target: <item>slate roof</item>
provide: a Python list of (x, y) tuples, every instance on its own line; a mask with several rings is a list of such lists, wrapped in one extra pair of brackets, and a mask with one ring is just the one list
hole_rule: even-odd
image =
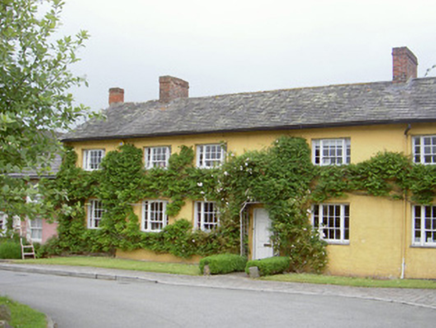
[(163, 104), (156, 100), (142, 103), (123, 103), (110, 106), (105, 112), (107, 120), (91, 120), (78, 127), (75, 131), (64, 136), (63, 141), (75, 141), (195, 134), (227, 132), (307, 128), (398, 123), (428, 122), (436, 120), (436, 77), (413, 79), (406, 83), (381, 82), (337, 85), (222, 95), (205, 97), (177, 99), (167, 104)]

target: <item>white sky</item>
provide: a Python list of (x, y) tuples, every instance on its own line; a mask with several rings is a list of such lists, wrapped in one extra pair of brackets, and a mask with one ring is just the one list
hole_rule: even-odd
[[(436, 63), (436, 0), (428, 0), (247, 0), (67, 0), (62, 16), (63, 26), (61, 30), (62, 34), (74, 34), (83, 28), (92, 35), (78, 55), (83, 60), (71, 68), (77, 74), (86, 76), (90, 85), (74, 91), (76, 100), (96, 110), (107, 107), (109, 87), (122, 87), (125, 91), (125, 101), (141, 102), (158, 98), (158, 77), (164, 75), (172, 75), (190, 82), (190, 97), (196, 97), (230, 93), (249, 92), (310, 86), (392, 80), (392, 47), (408, 46), (418, 58), (418, 76), (422, 78), (428, 68)], [(436, 69), (429, 75), (436, 76)]]

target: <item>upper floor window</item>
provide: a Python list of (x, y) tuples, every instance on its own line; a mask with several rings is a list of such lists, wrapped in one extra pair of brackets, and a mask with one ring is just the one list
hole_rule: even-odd
[(314, 228), (318, 230), (322, 239), (330, 243), (336, 243), (349, 244), (349, 205), (339, 204), (320, 204), (318, 205), (314, 205), (312, 209), (312, 224)]
[(221, 144), (209, 144), (207, 145), (198, 145), (196, 155), (196, 163), (197, 167), (202, 168), (210, 168), (219, 166), (223, 163), (225, 156), (225, 151)]
[(147, 169), (156, 168), (167, 168), (170, 155), (170, 147), (164, 146), (166, 147), (148, 147), (144, 148), (144, 156), (145, 166)]
[(218, 226), (219, 222), (219, 213), (215, 202), (195, 202), (195, 228), (208, 232), (214, 230)]
[(93, 199), (89, 201), (87, 215), (87, 227), (90, 229), (95, 229), (99, 228), (104, 210), (102, 204), (103, 203), (99, 200)]
[(166, 213), (166, 208), (167, 202), (165, 201), (153, 200), (143, 201), (143, 213), (141, 227), (142, 231), (158, 232), (162, 230), (168, 223), (168, 219)]
[(102, 149), (89, 149), (83, 151), (83, 166), (84, 170), (93, 171), (91, 170), (96, 170), (100, 169), (100, 165), (103, 158), (106, 152)]
[(340, 139), (320, 139), (312, 141), (312, 158), (315, 165), (325, 166), (330, 165), (341, 165), (350, 163), (350, 138), (342, 138)]
[(436, 134), (431, 136), (419, 136), (413, 137), (413, 159), (414, 163), (429, 164), (436, 164)]
[(413, 237), (412, 244), (415, 246), (425, 246), (436, 247), (436, 206), (413, 206)]

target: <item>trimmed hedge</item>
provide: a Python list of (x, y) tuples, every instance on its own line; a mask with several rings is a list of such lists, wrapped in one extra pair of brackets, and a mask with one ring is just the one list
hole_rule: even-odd
[(0, 259), (21, 259), (21, 248), (20, 243), (13, 241), (8, 241), (0, 243)]
[(280, 257), (273, 257), (262, 259), (256, 260), (252, 260), (248, 261), (245, 268), (245, 272), (249, 275), (249, 267), (258, 267), (260, 276), (263, 276), (283, 273), (289, 269), (291, 262), (290, 258), (282, 256)]
[(224, 274), (232, 272), (243, 272), (247, 263), (247, 259), (243, 256), (238, 255), (234, 254), (220, 254), (218, 255), (214, 255), (206, 257), (200, 260), (199, 266), (201, 274), (204, 272), (204, 268), (207, 264), (209, 266), (210, 274)]

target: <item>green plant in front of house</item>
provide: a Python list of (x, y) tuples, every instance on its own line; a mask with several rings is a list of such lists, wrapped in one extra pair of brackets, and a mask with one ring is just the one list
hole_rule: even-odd
[(0, 245), (0, 259), (21, 259), (21, 248), (20, 243), (14, 240), (9, 240), (1, 242)]
[(248, 274), (250, 273), (249, 270), (250, 267), (257, 267), (259, 271), (259, 276), (265, 276), (282, 273), (286, 272), (290, 270), (291, 260), (289, 257), (283, 256), (272, 257), (263, 259), (253, 260), (248, 261), (245, 268), (245, 272)]
[(234, 254), (219, 254), (217, 255), (212, 255), (201, 259), (199, 265), (200, 273), (204, 273), (205, 266), (208, 266), (208, 270), (210, 274), (224, 274), (234, 272), (242, 272), (245, 270), (245, 266), (247, 262), (247, 258), (246, 257)]

